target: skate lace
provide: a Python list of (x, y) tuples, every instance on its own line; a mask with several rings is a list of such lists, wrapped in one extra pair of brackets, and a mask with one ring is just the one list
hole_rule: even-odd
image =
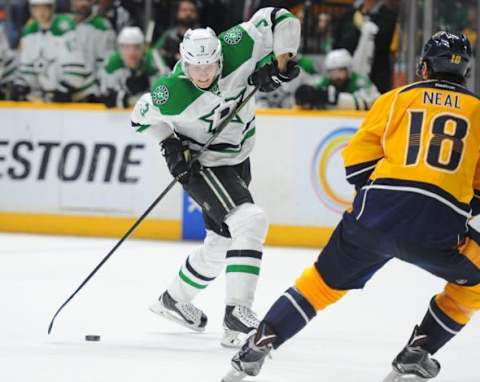
[(245, 306), (236, 306), (235, 310), (237, 314), (235, 314), (240, 321), (244, 324), (249, 327), (253, 327), (257, 328), (259, 324), (259, 320), (254, 312), (249, 308)]

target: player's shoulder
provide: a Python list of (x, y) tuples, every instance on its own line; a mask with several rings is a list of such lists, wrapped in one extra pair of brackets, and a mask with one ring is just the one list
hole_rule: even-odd
[(480, 101), (480, 96), (471, 91), (467, 88), (461, 85), (452, 82), (437, 80), (427, 80), (423, 81), (419, 81), (399, 88), (399, 93), (402, 94), (410, 92), (421, 91), (426, 89), (442, 91), (451, 91), (459, 93), (473, 98), (477, 101)]
[(151, 89), (151, 96), (153, 104), (158, 108), (163, 115), (179, 115), (199, 97), (204, 93), (194, 85), (184, 74), (180, 63), (177, 63), (172, 73), (162, 76), (156, 80)]
[(86, 22), (94, 28), (100, 31), (105, 31), (112, 30), (112, 27), (110, 21), (106, 18), (102, 16), (98, 15), (95, 15)]
[(356, 72), (352, 72), (351, 74), (350, 81), (358, 88), (363, 88), (371, 86), (372, 84), (371, 80), (366, 76), (363, 75)]
[(31, 19), (33, 20), (28, 21), (23, 28), (22, 33), (22, 37), (26, 37), (26, 36), (34, 34), (38, 32), (39, 32), (40, 28), (39, 23), (35, 20)]
[(222, 47), (223, 61), (222, 77), (226, 77), (240, 67), (245, 62), (252, 58), (255, 42), (251, 34), (247, 31), (248, 27), (248, 23), (241, 23), (243, 24), (236, 25), (220, 34), (219, 37)]
[(51, 25), (50, 30), (53, 35), (58, 37), (63, 35), (75, 29), (75, 23), (74, 19), (70, 16), (65, 14), (66, 15), (55, 15), (52, 21)]
[(105, 71), (109, 74), (111, 74), (124, 67), (124, 62), (119, 51), (115, 51), (110, 54), (110, 55), (107, 60), (105, 66)]
[(331, 83), (330, 78), (326, 75), (320, 75), (317, 81), (316, 82), (316, 88), (320, 89), (327, 88)]

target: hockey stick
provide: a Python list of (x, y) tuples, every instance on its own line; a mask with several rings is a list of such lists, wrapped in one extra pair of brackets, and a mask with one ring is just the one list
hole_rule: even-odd
[[(63, 309), (96, 273), (103, 265), (114, 253), (120, 246), (135, 230), (145, 218), (165, 196), (173, 187), (178, 182), (174, 178), (170, 183), (135, 222), (123, 236), (115, 245), (72, 294), (59, 308), (54, 315), (48, 327), (48, 334), (51, 333), (55, 319)], [(195, 157), (190, 162), (190, 168), (196, 160), (205, 152), (212, 143), (221, 133), (236, 115), (249, 101), (253, 97), (257, 90), (255, 87), (230, 114), (220, 123), (215, 132), (207, 141), (199, 151)]]

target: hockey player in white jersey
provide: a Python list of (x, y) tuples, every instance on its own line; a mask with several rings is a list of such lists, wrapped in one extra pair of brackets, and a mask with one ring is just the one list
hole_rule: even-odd
[(161, 57), (152, 49), (146, 49), (145, 36), (139, 27), (125, 27), (120, 33), (118, 37), (118, 51), (113, 52), (108, 59), (102, 72), (101, 79), (101, 88), (102, 98), (107, 107), (117, 107), (121, 108), (133, 106), (143, 94), (149, 91), (155, 80), (162, 75), (170, 72), (170, 70)]
[[(189, 160), (212, 135), (225, 110), (229, 111), (258, 85), (260, 91), (272, 91), (299, 74), (298, 66), (290, 59), (296, 55), (300, 40), (300, 23), (289, 11), (279, 8), (262, 8), (249, 20), (220, 34), (218, 38), (210, 28), (187, 31), (180, 46), (181, 58), (170, 76), (165, 76), (156, 82), (151, 92), (143, 96), (136, 105), (132, 115), (132, 126), (139, 132), (150, 132), (161, 145), (169, 170), (189, 194), (202, 208), (207, 231), (203, 245), (191, 253), (167, 289), (150, 309), (154, 312), (197, 331), (204, 331), (208, 317), (191, 301), (216, 278), (226, 266), (226, 289), (223, 346), (239, 346), (243, 337), (258, 326), (258, 320), (252, 308), (261, 262), (264, 242), (268, 227), (266, 213), (255, 204), (248, 188), (251, 178), (249, 157), (255, 143), (255, 102), (253, 98), (245, 105), (200, 158), (197, 166), (189, 167)], [(271, 53), (277, 59), (259, 69), (256, 64)]]
[(11, 88), (13, 83), (14, 78), (17, 72), (17, 58), (15, 52), (12, 50), (10, 48), (7, 36), (5, 31), (3, 27), (0, 27), (0, 99), (8, 99), (11, 92)]
[(368, 77), (360, 74), (354, 70), (352, 57), (347, 49), (337, 49), (328, 53), (325, 60), (325, 68), (327, 73), (319, 78), (314, 85), (302, 85), (296, 91), (295, 96), (297, 105), (307, 109), (316, 108), (320, 109), (347, 110), (369, 110), (373, 103), (380, 95), (378, 90)]
[(14, 94), (14, 100), (38, 100), (63, 102), (70, 101), (81, 101), (86, 99), (93, 93), (95, 85), (95, 79), (87, 67), (81, 50), (78, 45), (74, 31), (75, 24), (72, 18), (68, 16), (54, 14), (55, 0), (29, 0), (32, 19), (24, 28), (20, 44), (20, 64), (19, 73), (15, 81)]
[(103, 70), (104, 62), (110, 55), (114, 51), (116, 39), (115, 33), (109, 21), (104, 17), (93, 13), (94, 0), (72, 0), (72, 6), (73, 16), (76, 23), (76, 31), (77, 40), (83, 52), (89, 70), (95, 74), (97, 81), (99, 81), (101, 72)]

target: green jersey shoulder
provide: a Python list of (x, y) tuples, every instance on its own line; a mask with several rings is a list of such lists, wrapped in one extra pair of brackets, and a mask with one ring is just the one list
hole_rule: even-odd
[(104, 17), (99, 15), (95, 15), (91, 17), (87, 20), (88, 24), (101, 31), (105, 31), (113, 29), (109, 21)]
[[(355, 72), (351, 72), (349, 79), (344, 87), (344, 91), (348, 93), (354, 93), (359, 90), (372, 86), (371, 80), (367, 77), (362, 75)], [(322, 75), (316, 85), (316, 87), (320, 89), (322, 88), (326, 88), (332, 84), (331, 79), (326, 75)]]
[(180, 63), (177, 63), (172, 73), (161, 77), (156, 81), (152, 87), (151, 92), (152, 102), (160, 111), (164, 115), (176, 115), (180, 114), (199, 97), (203, 94), (203, 91), (197, 88), (185, 75), (181, 67)]
[[(51, 23), (49, 30), (54, 36), (61, 36), (70, 31), (75, 30), (75, 23), (72, 17), (65, 15), (55, 15)], [(32, 20), (26, 24), (22, 32), (22, 37), (23, 37), (39, 32), (41, 29), (39, 24), (36, 20)]]

